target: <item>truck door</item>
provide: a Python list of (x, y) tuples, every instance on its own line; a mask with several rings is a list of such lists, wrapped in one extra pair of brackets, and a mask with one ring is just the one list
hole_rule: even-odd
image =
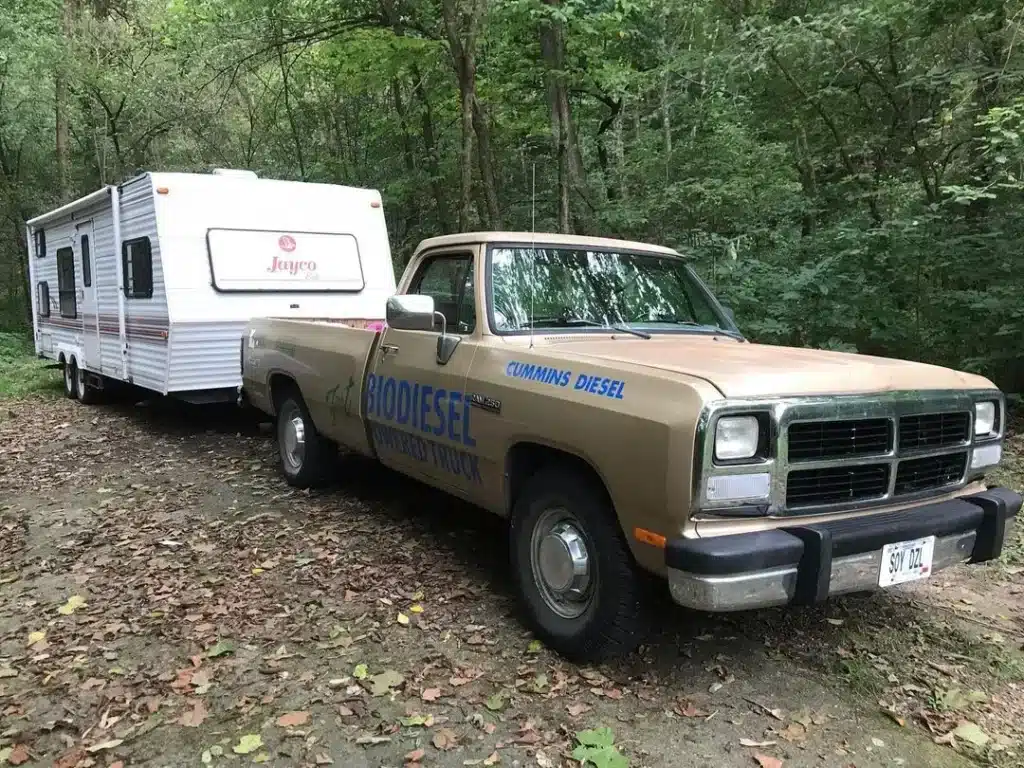
[(101, 348), (99, 330), (99, 321), (94, 283), (93, 244), (93, 220), (78, 224), (76, 229), (77, 241), (75, 247), (80, 273), (82, 277), (81, 310), (83, 321), (83, 359), (79, 361), (79, 367), (98, 373), (102, 373)]
[(436, 310), (445, 316), (447, 333), (465, 336), (445, 365), (437, 361), (438, 331), (418, 331), (387, 328), (371, 365), (371, 373), (366, 385), (366, 412), (375, 449), (383, 463), (405, 473), (416, 476), (469, 499), (479, 494), (481, 481), (473, 431), (473, 410), (464, 397), (466, 378), (476, 347), (471, 337), (476, 329), (474, 253), (457, 250), (429, 255), (419, 265), (407, 292), (428, 295), (434, 298)]

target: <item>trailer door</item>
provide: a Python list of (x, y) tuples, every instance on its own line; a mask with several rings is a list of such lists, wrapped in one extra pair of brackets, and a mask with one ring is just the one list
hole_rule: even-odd
[(95, 287), (93, 248), (94, 232), (93, 221), (90, 220), (77, 225), (77, 241), (75, 245), (79, 273), (82, 277), (81, 310), (83, 321), (83, 359), (78, 362), (81, 368), (97, 373), (102, 373), (100, 336)]

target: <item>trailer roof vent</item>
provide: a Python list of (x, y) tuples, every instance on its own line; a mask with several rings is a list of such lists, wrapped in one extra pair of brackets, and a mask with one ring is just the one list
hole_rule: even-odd
[(215, 168), (211, 171), (213, 175), (230, 177), (256, 179), (260, 177), (253, 171), (245, 169)]

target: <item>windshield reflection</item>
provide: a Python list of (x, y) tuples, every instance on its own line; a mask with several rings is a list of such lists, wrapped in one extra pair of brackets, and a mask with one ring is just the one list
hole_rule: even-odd
[(623, 327), (648, 331), (724, 331), (736, 334), (735, 327), (718, 309), (691, 269), (678, 257), (561, 247), (500, 246), (492, 248), (490, 290), (496, 331), (505, 333), (544, 328), (574, 329)]

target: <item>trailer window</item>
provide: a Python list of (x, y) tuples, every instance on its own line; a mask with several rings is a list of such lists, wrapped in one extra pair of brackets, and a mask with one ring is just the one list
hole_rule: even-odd
[(122, 245), (122, 262), (123, 288), (124, 294), (127, 298), (144, 299), (152, 298), (153, 292), (153, 277), (152, 258), (150, 241), (147, 236), (126, 241)]
[(61, 316), (65, 318), (77, 318), (77, 312), (74, 261), (74, 255), (71, 247), (58, 248), (56, 255), (57, 263), (59, 306)]
[(44, 258), (46, 255), (46, 245), (45, 230), (39, 229), (34, 232), (35, 238), (35, 253), (37, 258)]
[(291, 232), (264, 230), (210, 229), (206, 235), (213, 287), (220, 292), (256, 291), (287, 292), (305, 291), (360, 292), (365, 286), (357, 240), (353, 235), (344, 233)]
[(44, 281), (37, 284), (37, 312), (40, 317), (50, 317), (50, 304), (48, 283)]
[(82, 261), (83, 283), (85, 287), (91, 287), (91, 251), (89, 235), (81, 235), (81, 251)]

